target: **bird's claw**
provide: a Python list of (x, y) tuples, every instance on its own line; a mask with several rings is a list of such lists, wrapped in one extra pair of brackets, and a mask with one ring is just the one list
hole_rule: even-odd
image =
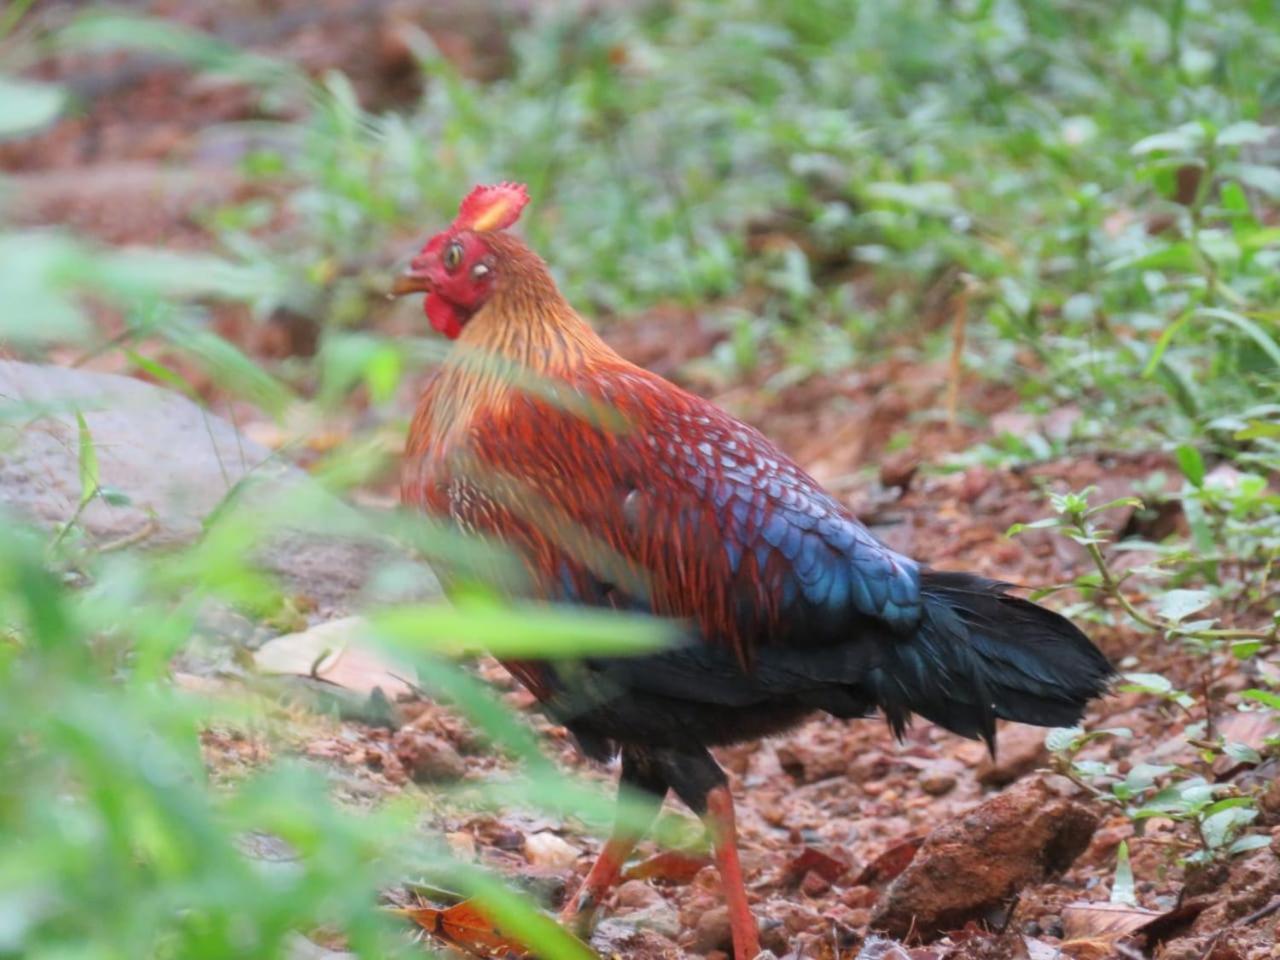
[(559, 915), (559, 921), (561, 925), (571, 932), (581, 936), (588, 933), (592, 924), (597, 904), (594, 897), (588, 892), (582, 891), (572, 897), (561, 911)]

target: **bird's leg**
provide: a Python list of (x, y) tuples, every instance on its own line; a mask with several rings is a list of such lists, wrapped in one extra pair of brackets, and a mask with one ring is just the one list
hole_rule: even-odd
[[(596, 908), (616, 882), (628, 857), (649, 825), (637, 823), (637, 816), (624, 817), (620, 814), (614, 830), (579, 889), (566, 903), (560, 914), (561, 924), (582, 934), (588, 930)], [(629, 790), (631, 796), (640, 801), (638, 808), (641, 819), (647, 811), (652, 821), (659, 811), (667, 790), (666, 781), (643, 753), (624, 747), (619, 787), (620, 797)]]
[(560, 914), (561, 924), (583, 935), (589, 931), (596, 908), (615, 883), (628, 856), (638, 841), (637, 835), (615, 827), (615, 832), (605, 844), (587, 876), (575, 894), (567, 901)]
[(727, 907), (734, 949), (734, 960), (753, 960), (760, 952), (758, 929), (748, 904), (744, 882), (738, 858), (735, 816), (732, 797), (727, 785), (722, 785), (711, 790), (706, 796), (706, 810), (704, 818), (710, 833), (716, 862), (720, 875)]
[(734, 960), (753, 960), (760, 953), (758, 929), (748, 904), (745, 886), (738, 858), (735, 816), (732, 798), (725, 775), (709, 752), (703, 748), (697, 751), (661, 751), (654, 754), (660, 760), (667, 781), (680, 798), (701, 817), (708, 828), (727, 906), (734, 949)]

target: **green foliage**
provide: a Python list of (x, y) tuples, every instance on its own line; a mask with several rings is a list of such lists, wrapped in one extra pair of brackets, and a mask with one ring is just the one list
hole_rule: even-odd
[[(1280, 711), (1280, 694), (1258, 689), (1243, 691), (1240, 704), (1228, 706), (1210, 698), (1211, 678), (1219, 671), (1235, 671), (1241, 661), (1272, 651), (1280, 640), (1280, 610), (1273, 610), (1270, 623), (1258, 629), (1219, 626), (1219, 617), (1202, 615), (1218, 605), (1247, 605), (1260, 598), (1250, 576), (1228, 577), (1187, 544), (1164, 543), (1159, 567), (1116, 574), (1103, 551), (1111, 542), (1111, 532), (1098, 526), (1100, 514), (1119, 506), (1142, 506), (1131, 499), (1090, 506), (1089, 491), (1050, 496), (1055, 515), (1010, 529), (1012, 535), (1031, 528), (1053, 529), (1084, 547), (1094, 569), (1072, 582), (1086, 600), (1074, 613), (1108, 623), (1123, 621), (1189, 645), (1204, 658), (1202, 666), (1208, 677), (1196, 694), (1177, 688), (1167, 677), (1154, 673), (1126, 673), (1118, 691), (1141, 694), (1163, 702), (1184, 724), (1183, 738), (1198, 754), (1197, 766), (1134, 764), (1123, 776), (1112, 762), (1080, 758), (1081, 751), (1097, 739), (1132, 736), (1128, 729), (1051, 731), (1046, 741), (1055, 767), (1104, 802), (1121, 806), (1137, 826), (1154, 816), (1192, 825), (1197, 841), (1182, 853), (1184, 862), (1195, 864), (1252, 850), (1269, 843), (1268, 836), (1246, 832), (1258, 813), (1256, 790), (1241, 795), (1231, 784), (1211, 784), (1204, 776), (1220, 757), (1256, 765), (1264, 755), (1252, 746), (1209, 735), (1212, 718), (1228, 710)], [(1210, 548), (1227, 557), (1233, 548), (1225, 521), (1241, 508), (1233, 495), (1214, 503), (1216, 521), (1201, 513)], [(1203, 461), (1192, 448), (1179, 448), (1177, 459), (1188, 481), (1182, 492), (1183, 504), (1196, 503), (1207, 482)], [(1159, 590), (1152, 575), (1176, 582), (1213, 576), (1209, 587)], [(1235, 485), (1236, 496), (1248, 501), (1257, 493)], [(1280, 738), (1270, 739), (1268, 754), (1280, 747)], [(1260, 575), (1266, 579), (1275, 548)], [(1119, 619), (1111, 610), (1111, 603), (1120, 609)], [(1241, 562), (1240, 571), (1252, 570)]]
[[(751, 303), (752, 338), (803, 369), (847, 364), (854, 353), (888, 345), (968, 275), (979, 319), (968, 357), (978, 372), (1016, 384), (1034, 403), (1083, 402), (1090, 410), (1080, 429), (1118, 422), (1123, 438), (1195, 438), (1208, 426), (1217, 445), (1231, 446), (1274, 428), (1280, 353), (1276, 311), (1280, 234), (1264, 214), (1277, 197), (1274, 130), (1259, 123), (1274, 92), (1280, 36), (1266, 4), (1082, 4), (1065, 0), (960, 5), (924, 0), (898, 4), (731, 0), (572, 16), (548, 7), (515, 40), (511, 76), (484, 86), (467, 79), (420, 32), (409, 35), (428, 89), (410, 113), (368, 113), (344, 77), (331, 74), (312, 90), (309, 119), (281, 130), (283, 148), (246, 157), (248, 175), (289, 186), (280, 196), (221, 211), (213, 219), (230, 257), (275, 268), (290, 281), (257, 303), (263, 313), (281, 304), (337, 329), (362, 324), (394, 261), (451, 218), (459, 196), (474, 182), (503, 178), (527, 180), (535, 201), (523, 229), (553, 265), (574, 302), (607, 313), (674, 299), (698, 305), (728, 297)], [(129, 42), (279, 89), (257, 62), (170, 28), (141, 30), (100, 15), (74, 27), (62, 43)], [(723, 355), (728, 363), (753, 363), (759, 343)], [(851, 287), (831, 280), (871, 269), (875, 279)]]
[[(220, 245), (215, 256), (107, 250), (57, 231), (0, 229), (0, 301), (0, 341), (26, 354), (56, 342), (117, 351), (154, 379), (194, 396), (182, 374), (134, 349), (142, 339), (161, 338), (231, 395), (284, 419), (311, 401), (334, 408), (359, 388), (381, 407), (435, 348), (382, 335), (371, 322), (396, 265), (452, 214), (473, 182), (524, 179), (535, 199), (522, 227), (578, 304), (605, 316), (671, 300), (709, 310), (730, 334), (712, 360), (732, 371), (781, 364), (777, 384), (891, 349), (937, 354), (950, 338), (934, 331), (963, 288), (971, 292), (965, 361), (974, 374), (1014, 386), (1034, 413), (1072, 402), (1083, 410), (1069, 437), (1005, 436), (965, 457), (1015, 465), (1091, 446), (1167, 448), (1182, 478), (1151, 477), (1146, 503), (1180, 508), (1190, 535), (1137, 546), (1157, 558), (1145, 567), (1117, 573), (1105, 512), (1083, 492), (1054, 497), (1050, 527), (1082, 546), (1094, 566), (1072, 584), (1082, 598), (1073, 615), (1183, 643), (1215, 671), (1269, 653), (1278, 638), (1274, 588), (1280, 517), (1273, 485), (1280, 463), (1280, 241), (1275, 108), (1280, 102), (1280, 34), (1270, 2), (1187, 2), (698, 0), (570, 15), (544, 4), (515, 36), (512, 72), (489, 85), (467, 80), (422, 32), (408, 34), (426, 82), (422, 101), (401, 112), (370, 113), (342, 74), (318, 79), (182, 27), (116, 14), (91, 14), (48, 41), (58, 49), (147, 50), (261, 91), (263, 115), (291, 111), (242, 165), (263, 196), (204, 214)], [(315, 773), (290, 764), (238, 785), (207, 781), (197, 731), (221, 724), (268, 723), (270, 702), (210, 703), (164, 683), (167, 661), (189, 643), (200, 605), (217, 599), (261, 616), (282, 606), (277, 588), (243, 559), (262, 534), (227, 504), (197, 545), (159, 561), (93, 550), (77, 534), (78, 514), (44, 540), (10, 522), (0, 531), (0, 952), (36, 956), (281, 956), (291, 931), (336, 927), (362, 956), (394, 955), (400, 943), (374, 907), (377, 890), (413, 876), (484, 896), (506, 925), (561, 956), (578, 950), (521, 899), (445, 856), (405, 803), (356, 816), (333, 802)], [(663, 638), (651, 625), (512, 608), (479, 598), (469, 608), (391, 608), (375, 620), (385, 641), (440, 637), (421, 675), (528, 769), (528, 781), (481, 799), (605, 815), (606, 803), (554, 773), (530, 734), (446, 655), (498, 642), (508, 650), (644, 649)], [(1194, 832), (1188, 859), (1229, 856), (1261, 841), (1250, 829), (1252, 800), (1206, 782), (1207, 766), (1257, 749), (1213, 736), (1206, 717), (1222, 708), (1156, 674), (1131, 672), (1124, 684), (1186, 720), (1197, 765), (1117, 767), (1085, 755), (1097, 740), (1126, 730), (1051, 733), (1057, 768), (1140, 823), (1160, 815)], [(318, 359), (264, 368), (211, 330), (208, 304), (243, 303), (260, 320), (284, 309), (319, 324)], [(460, 570), (494, 558), (491, 546), (456, 542), (435, 526), (364, 515), (352, 534), (395, 537)], [(35, 132), (68, 107), (62, 90), (0, 76), (0, 138)], [(371, 447), (352, 444), (318, 467), (320, 482), (339, 489), (379, 469)], [(240, 854), (247, 837), (274, 835), (300, 856), (286, 871), (260, 871)], [(130, 494), (100, 488), (94, 439), (80, 420), (81, 505)], [(121, 311), (125, 334), (105, 342), (87, 320), (85, 295)], [(1280, 711), (1280, 693), (1259, 680), (1232, 709)], [(279, 522), (334, 526), (294, 502), (279, 506)], [(0, 13), (0, 40), (6, 40), (31, 3), (19, 1)], [(1133, 897), (1124, 860), (1112, 895)], [(32, 415), (0, 405), (3, 423)]]
[[(29, 957), (286, 957), (299, 933), (336, 933), (361, 957), (417, 956), (423, 952), (378, 905), (382, 890), (423, 881), (478, 900), (503, 928), (550, 956), (584, 958), (594, 955), (507, 883), (453, 857), (441, 838), (422, 828), (423, 802), (409, 795), (364, 811), (336, 801), (324, 773), (299, 760), (283, 760), (237, 778), (206, 766), (201, 736), (249, 735), (271, 742), (283, 705), (247, 686), (238, 694), (209, 698), (173, 685), (170, 660), (190, 645), (202, 615), (227, 606), (263, 620), (285, 604), (278, 587), (253, 562), (256, 550), (274, 530), (317, 529), (369, 540), (395, 539), (464, 575), (481, 559), (492, 568), (495, 547), (468, 543), (425, 521), (353, 511), (341, 521), (320, 500), (296, 494), (263, 509), (244, 509), (244, 483), (207, 519), (203, 537), (189, 547), (151, 556), (89, 541), (79, 527), (83, 511), (96, 500), (126, 504), (130, 493), (102, 487), (99, 450), (84, 414), (75, 410), (78, 506), (53, 533), (38, 532), (7, 514), (0, 521), (0, 955)], [(202, 305), (212, 302), (274, 303), (290, 279), (269, 264), (151, 250), (110, 251), (53, 231), (0, 230), (0, 288), (13, 306), (0, 320), (0, 342), (31, 353), (49, 342), (123, 351), (149, 375), (193, 397), (195, 392), (180, 374), (132, 350), (135, 340), (158, 336), (202, 368), (226, 394), (283, 417), (300, 403), (294, 391), (210, 329)], [(455, 705), (495, 748), (522, 762), (523, 777), (480, 798), (439, 792), (432, 803), (534, 805), (603, 826), (613, 817), (613, 798), (568, 780), (545, 758), (531, 732), (452, 657), (489, 646), (515, 653), (641, 652), (670, 641), (670, 628), (653, 621), (571, 611), (517, 608), (477, 597), (463, 607), (395, 606), (374, 613), (370, 630), (412, 663), (435, 699)], [(153, 46), (157, 38), (243, 79), (245, 62), (180, 31), (150, 23), (127, 31), (95, 24), (82, 35)], [(0, 86), (0, 133), (17, 133), (54, 119), (51, 90), (7, 81)], [(334, 492), (365, 477), (369, 450), (356, 447), (318, 466), (317, 480)], [(371, 358), (358, 366), (375, 399), (386, 400), (399, 377), (398, 355), (358, 344)], [(108, 344), (94, 343), (84, 295), (122, 310), (127, 333)], [(0, 397), (0, 421), (24, 430), (52, 411)], [(337, 360), (336, 381), (352, 376)], [(252, 70), (278, 75), (256, 60)]]

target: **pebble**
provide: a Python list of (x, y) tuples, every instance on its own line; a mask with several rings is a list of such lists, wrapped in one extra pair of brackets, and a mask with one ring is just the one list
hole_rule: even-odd
[(643, 880), (630, 880), (621, 884), (617, 889), (615, 897), (616, 903), (620, 910), (632, 909), (637, 910), (647, 908), (658, 904), (665, 903), (665, 899), (660, 892)]
[(413, 780), (418, 783), (430, 783), (453, 782), (464, 778), (468, 765), (453, 746), (443, 738), (433, 734), (422, 734), (413, 738), (412, 742), (401, 749), (401, 758), (406, 764)]
[(923, 774), (919, 782), (919, 786), (925, 793), (935, 797), (945, 795), (955, 788), (957, 781), (955, 776), (949, 773), (937, 771)]
[(727, 907), (719, 906), (703, 913), (697, 921), (693, 946), (697, 952), (707, 954), (713, 950), (727, 946), (731, 943), (731, 931)]
[(831, 883), (814, 870), (809, 870), (805, 875), (800, 886), (801, 891), (807, 896), (814, 897), (821, 896), (830, 890)]
[(560, 869), (572, 866), (582, 854), (580, 850), (554, 833), (545, 831), (528, 835), (524, 843), (524, 854), (530, 863), (537, 866)]

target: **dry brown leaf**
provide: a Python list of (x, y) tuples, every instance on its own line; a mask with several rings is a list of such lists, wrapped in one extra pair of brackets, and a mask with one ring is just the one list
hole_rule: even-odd
[(1156, 946), (1186, 930), (1213, 902), (1211, 897), (1202, 897), (1188, 900), (1154, 918), (1137, 930), (1135, 934), (1142, 937), (1149, 948)]
[(811, 846), (806, 846), (801, 853), (789, 862), (786, 867), (783, 881), (786, 885), (793, 886), (799, 884), (809, 872), (813, 872), (829, 883), (835, 883), (849, 871), (849, 864)]
[(276, 637), (263, 645), (254, 656), (256, 667), (265, 673), (309, 676), (367, 696), (379, 687), (388, 699), (395, 700), (414, 696), (414, 689), (410, 682), (415, 676), (411, 668), (390, 662), (366, 644), (365, 621), (357, 617), (348, 617), (327, 622), (305, 630)]
[(679, 851), (669, 850), (654, 855), (627, 869), (623, 874), (624, 879), (631, 880), (657, 879), (680, 885), (690, 883), (700, 870), (710, 865), (712, 861), (706, 856), (691, 854)]
[(854, 885), (869, 885), (886, 883), (896, 878), (908, 867), (924, 842), (924, 837), (913, 837), (900, 842), (887, 849), (868, 864), (854, 881)]
[(1080, 902), (1067, 905), (1062, 911), (1062, 918), (1065, 940), (1081, 940), (1123, 936), (1134, 932), (1161, 915), (1160, 912), (1128, 905), (1106, 902)]
[(427, 905), (397, 909), (392, 912), (406, 916), (429, 933), (475, 955), (483, 957), (529, 957), (530, 953), (521, 943), (504, 936), (476, 904), (468, 899), (445, 909)]

